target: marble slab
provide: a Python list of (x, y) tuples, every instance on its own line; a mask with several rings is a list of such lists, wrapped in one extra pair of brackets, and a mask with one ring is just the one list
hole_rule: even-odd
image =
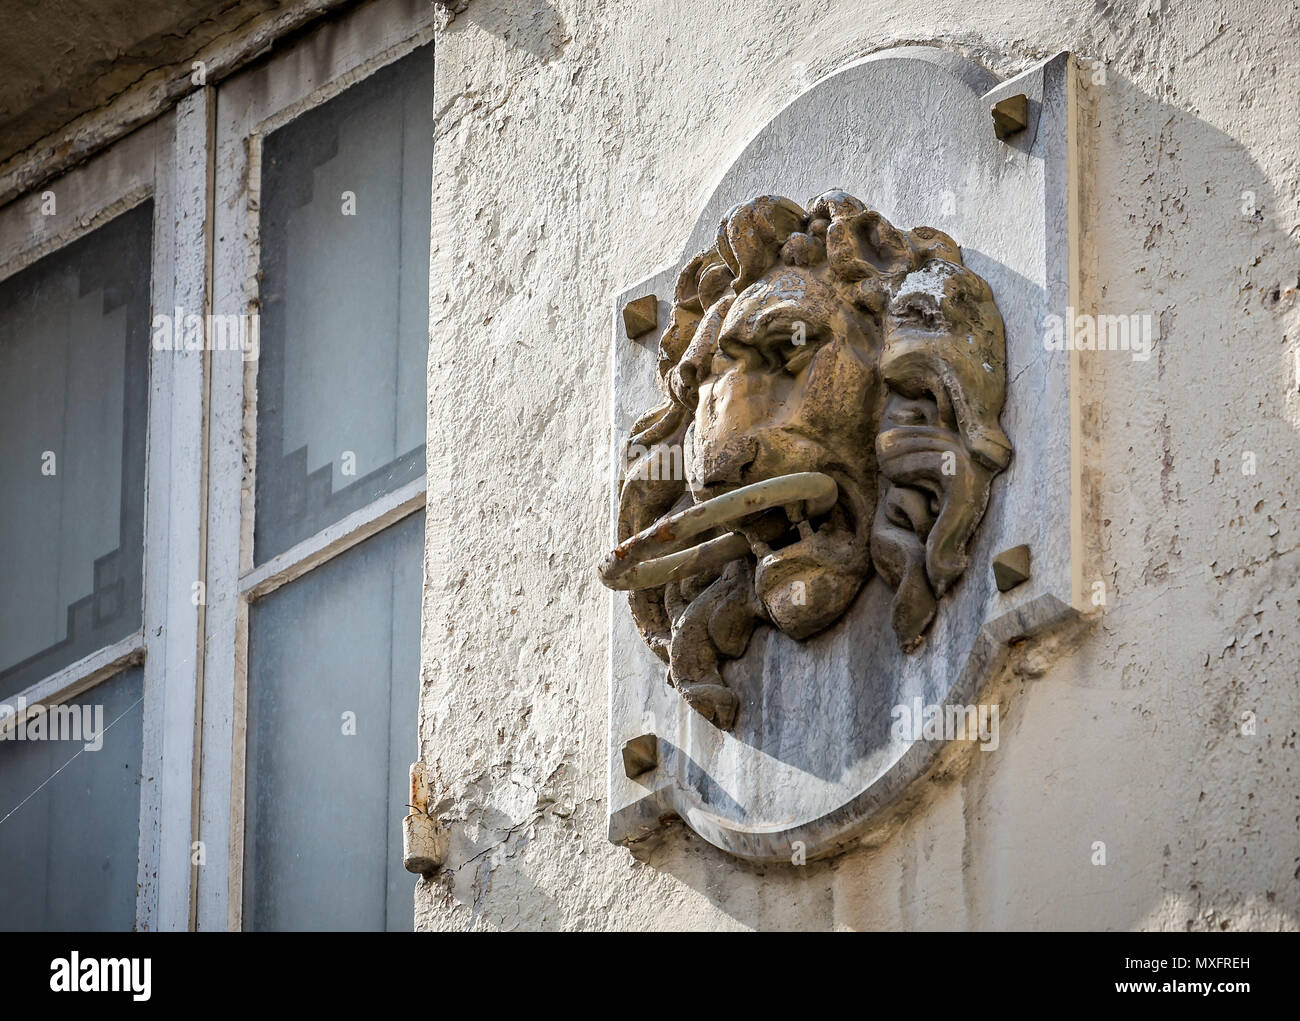
[[(720, 217), (732, 204), (762, 194), (783, 194), (800, 203), (835, 187), (856, 195), (898, 227), (934, 226), (958, 240), (966, 265), (990, 283), (1006, 327), (1008, 393), (1001, 421), (1016, 451), (1009, 468), (995, 479), (986, 516), (973, 541), (969, 569), (944, 600), (922, 648), (903, 653), (888, 624), (891, 590), (876, 576), (844, 618), (827, 632), (800, 644), (768, 626), (757, 629), (743, 658), (726, 663), (723, 673), (742, 706), (733, 733), (721, 732), (691, 710), (665, 682), (666, 668), (643, 643), (628, 611), (625, 593), (610, 593), (609, 838), (620, 843), (640, 839), (673, 814), (718, 847), (753, 861), (790, 861), (797, 843), (808, 858), (831, 854), (855, 840), (933, 764), (944, 743), (898, 739), (891, 733), (896, 705), (973, 704), (1009, 642), (1048, 628), (1083, 610), (1076, 353), (1045, 348), (1044, 319), (1076, 305), (1073, 60), (1064, 52), (1004, 83), (958, 56), (923, 46), (873, 54), (814, 84), (766, 125), (725, 172), (682, 247), (662, 270), (614, 296), (610, 316), (614, 339), (614, 439), (625, 439), (635, 419), (654, 404), (657, 330), (630, 341), (621, 315), (625, 303), (652, 293), (659, 298), (659, 324), (666, 324), (676, 274), (692, 255), (712, 243)], [(991, 567), (994, 555), (1025, 543), (1032, 552), (1031, 578), (1008, 592), (998, 592)], [(998, 140), (990, 111), (996, 100), (1021, 93), (1028, 98), (1028, 128)], [(658, 763), (630, 780), (621, 753), (629, 739), (657, 736)], [(616, 481), (611, 478), (610, 544), (615, 543)]]

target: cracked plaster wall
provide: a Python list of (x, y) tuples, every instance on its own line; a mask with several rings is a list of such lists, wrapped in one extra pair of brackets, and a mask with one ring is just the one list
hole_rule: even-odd
[[(451, 841), (447, 868), (415, 890), (419, 928), (1300, 928), (1300, 776), (1296, 756), (1300, 599), (1300, 62), (1300, 12), (1293, 2), (1216, 3), (940, 0), (931, 3), (627, 2), (472, 0), (437, 34), (428, 526), (420, 745)], [(1086, 181), (1083, 208), (1085, 295), (1098, 313), (1151, 313), (1159, 325), (1154, 355), (1144, 364), (1117, 352), (1090, 356), (1086, 416), (1097, 488), (1088, 510), (1109, 611), (1071, 644), (1034, 652), (1011, 677), (999, 749), (933, 786), (927, 805), (880, 845), (809, 866), (753, 868), (725, 857), (678, 824), (636, 853), (605, 841), (606, 637), (611, 598), (593, 574), (606, 537), (611, 293), (675, 255), (713, 184), (749, 138), (800, 89), (799, 61), (815, 79), (859, 55), (908, 41), (953, 48), (1006, 76), (1062, 49), (1104, 61), (1105, 82), (1085, 78)], [(1245, 710), (1256, 713), (1256, 736), (1239, 733)], [(1107, 865), (1092, 865), (1094, 841), (1106, 842)]]

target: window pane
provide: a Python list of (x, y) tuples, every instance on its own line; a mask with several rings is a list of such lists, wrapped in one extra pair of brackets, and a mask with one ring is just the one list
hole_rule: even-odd
[(258, 447), (254, 556), (260, 564), (383, 494), (423, 475), (432, 166), (432, 46), (392, 64), (269, 135), (262, 150), (261, 319), (258, 377)]
[(145, 433), (147, 411), (152, 204), (146, 202), (0, 283), (0, 561), (0, 697), (12, 694), (99, 648), (125, 637), (141, 627)]
[[(126, 931), (135, 927), (142, 743), (142, 670), (137, 667), (120, 673), (45, 715), (45, 735), (52, 733), (57, 718), (63, 740), (31, 740), (35, 723), (28, 721), (24, 740), (0, 740), (0, 928), (19, 931)], [(102, 734), (102, 746), (94, 750), (93, 734)]]
[(413, 877), (403, 868), (401, 823), (409, 796), (408, 766), (416, 756), (423, 514), (415, 514), (255, 603), (250, 610), (244, 899), (245, 930), (410, 930), (413, 926)]

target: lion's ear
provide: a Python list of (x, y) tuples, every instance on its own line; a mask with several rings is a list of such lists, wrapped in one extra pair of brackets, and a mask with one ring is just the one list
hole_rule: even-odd
[(700, 274), (698, 285), (698, 298), (705, 311), (722, 298), (734, 280), (730, 269), (720, 260), (719, 260), (708, 265)]
[(844, 280), (855, 280), (883, 275), (889, 276), (907, 272), (914, 267), (915, 255), (905, 236), (875, 211), (867, 210), (852, 216), (832, 221), (827, 233), (827, 254), (833, 271)]
[(921, 265), (937, 258), (960, 266), (964, 265), (959, 247), (949, 235), (935, 228), (926, 226), (919, 226), (911, 230), (908, 235)]
[(658, 357), (658, 367), (661, 380), (666, 379), (685, 353), (705, 313), (725, 295), (732, 282), (732, 272), (722, 260), (716, 248), (711, 248), (697, 254), (679, 275), (671, 308), (669, 324), (661, 336)]

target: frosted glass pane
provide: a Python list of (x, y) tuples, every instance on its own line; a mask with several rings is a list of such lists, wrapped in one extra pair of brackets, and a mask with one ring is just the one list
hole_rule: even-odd
[(141, 624), (145, 432), (147, 410), (152, 204), (146, 202), (0, 283), (0, 697), (10, 695), (74, 661), (137, 630)]
[(423, 475), (432, 171), (432, 47), (427, 47), (382, 70), (267, 136), (263, 152), (261, 222), (261, 321), (258, 378), (258, 452), (254, 554), (259, 564), (389, 491)]
[(95, 731), (103, 731), (102, 748), (86, 750), (88, 731), (83, 728), (77, 740), (0, 740), (0, 929), (15, 931), (127, 931), (135, 927), (142, 740), (142, 669), (133, 667), (94, 687), (80, 698), (64, 703)]
[(244, 928), (254, 930), (410, 930), (413, 926), (413, 876), (403, 868), (401, 823), (409, 796), (408, 766), (416, 758), (423, 517), (417, 513), (255, 603), (250, 612), (244, 898)]

